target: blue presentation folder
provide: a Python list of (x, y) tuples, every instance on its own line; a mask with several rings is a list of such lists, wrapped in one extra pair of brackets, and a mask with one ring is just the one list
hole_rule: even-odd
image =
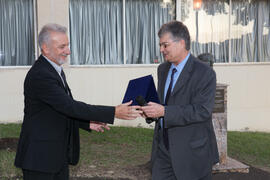
[(137, 101), (136, 103), (136, 98), (137, 96), (141, 96), (144, 97), (144, 98), (147, 103), (151, 101), (152, 102), (160, 103), (156, 89), (152, 75), (147, 75), (149, 76), (145, 76), (138, 78), (130, 80), (122, 103), (129, 102), (130, 100), (134, 100), (133, 101), (132, 105), (138, 105)]

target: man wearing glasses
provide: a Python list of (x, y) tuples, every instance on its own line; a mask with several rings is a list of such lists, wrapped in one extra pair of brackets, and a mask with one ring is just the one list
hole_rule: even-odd
[(172, 21), (162, 26), (158, 33), (160, 40), (160, 50), (163, 55), (166, 62), (162, 63), (158, 68), (158, 94), (162, 105), (151, 102), (141, 108), (147, 117), (158, 118), (160, 120), (156, 123), (153, 141), (151, 162), (152, 164), (152, 180), (212, 180), (212, 166), (219, 161), (216, 139), (213, 128), (212, 121), (212, 111), (214, 104), (216, 84), (216, 76), (212, 68), (201, 62), (190, 53), (190, 37), (188, 29), (183, 23), (176, 21)]

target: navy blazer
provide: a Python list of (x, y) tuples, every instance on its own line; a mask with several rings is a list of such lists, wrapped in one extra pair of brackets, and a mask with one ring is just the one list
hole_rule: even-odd
[[(218, 153), (216, 139), (212, 122), (212, 112), (215, 98), (216, 82), (216, 75), (212, 68), (201, 62), (193, 56), (191, 54), (176, 83), (169, 99), (168, 104), (165, 108), (164, 123), (164, 127), (168, 128), (169, 150), (171, 156), (173, 169), (177, 179), (194, 180), (201, 178), (211, 172), (213, 164), (217, 163), (219, 158)], [(165, 62), (158, 66), (158, 94), (162, 104), (164, 103), (164, 89), (167, 76), (171, 63)], [(153, 141), (152, 154), (151, 160), (153, 165), (155, 159), (159, 141), (158, 136), (158, 124), (156, 123)]]
[(90, 120), (113, 124), (114, 120), (115, 107), (90, 105), (73, 99), (70, 89), (68, 88), (69, 93), (67, 93), (60, 76), (59, 75), (51, 64), (41, 55), (31, 68), (27, 74), (24, 83), (24, 117), (19, 141), (15, 161), (15, 166), (25, 169), (51, 173), (58, 172), (65, 162), (75, 165), (79, 159), (79, 128), (89, 129), (89, 124)]

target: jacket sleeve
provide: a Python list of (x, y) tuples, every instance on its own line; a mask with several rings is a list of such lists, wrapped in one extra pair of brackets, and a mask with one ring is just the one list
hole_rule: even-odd
[(109, 106), (104, 106), (92, 105), (77, 101), (72, 98), (65, 92), (64, 88), (60, 85), (58, 80), (52, 75), (49, 73), (36, 73), (35, 76), (31, 76), (28, 84), (28, 88), (32, 90), (37, 99), (43, 102), (52, 108), (56, 111), (62, 114), (71, 118), (87, 121), (91, 121), (89, 120), (113, 124), (114, 120), (115, 107)]
[(189, 103), (182, 105), (178, 105), (180, 104), (165, 106), (165, 113), (164, 117), (165, 121), (165, 128), (168, 128), (176, 126), (183, 126), (191, 124), (196, 123), (207, 121), (211, 119), (213, 106), (214, 106), (215, 97), (216, 83), (216, 76), (213, 70), (209, 68), (204, 74), (196, 78), (199, 78), (195, 84), (194, 89), (190, 95), (190, 99)]
[(91, 122), (82, 121), (78, 121), (79, 128), (80, 128), (89, 132), (91, 132), (92, 131), (89, 126), (90, 126), (90, 124)]

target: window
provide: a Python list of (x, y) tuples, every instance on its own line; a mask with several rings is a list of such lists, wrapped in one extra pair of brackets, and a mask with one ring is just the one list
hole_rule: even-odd
[(33, 64), (34, 60), (35, 53), (34, 42), (34, 36), (33, 13), (33, 0), (0, 0), (0, 38), (1, 36), (0, 43), (0, 66), (14, 66), (29, 65)]
[[(216, 62), (259, 62), (270, 61), (270, 36), (269, 32), (270, 24), (270, 1), (266, 0), (257, 1), (255, 0), (236, 0), (238, 1), (230, 0), (181, 0), (181, 15), (180, 19), (187, 25), (190, 31), (192, 43), (191, 44), (191, 52), (195, 55), (208, 52), (213, 54)], [(202, 6), (196, 6), (196, 2), (200, 5)]]
[(253, 0), (251, 3), (243, 0), (237, 1), (232, 1), (231, 6), (232, 10), (231, 15), (231, 48), (232, 62), (255, 62), (270, 61), (270, 36), (269, 32), (270, 24), (270, 0), (258, 1)]
[(145, 64), (156, 63), (162, 61), (162, 57), (159, 51), (159, 41), (157, 33), (161, 25), (175, 18), (175, 2), (169, 0), (165, 1), (161, 0), (70, 0), (70, 23), (71, 59), (71, 64), (77, 65), (94, 64)]

